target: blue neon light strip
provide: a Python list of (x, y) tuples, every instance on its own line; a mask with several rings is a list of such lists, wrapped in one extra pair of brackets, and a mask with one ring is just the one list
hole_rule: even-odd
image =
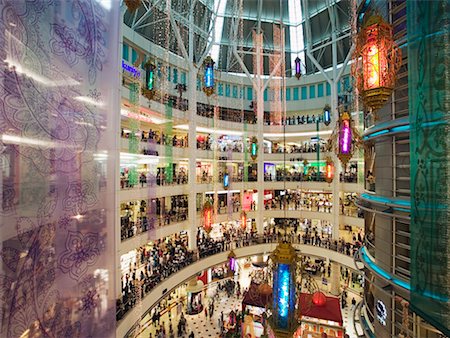
[(411, 202), (408, 200), (394, 199), (381, 196), (364, 193), (360, 196), (364, 199), (380, 203), (390, 204), (402, 206), (410, 209), (411, 207)]
[[(367, 252), (366, 246), (361, 249), (361, 257), (364, 262), (375, 272), (379, 275), (386, 279), (390, 281), (394, 284), (403, 288), (411, 292), (411, 285), (407, 282), (399, 279), (395, 277), (378, 266), (370, 257)], [(423, 294), (426, 297), (444, 302), (448, 302), (449, 298), (448, 297), (436, 294), (429, 291), (424, 291)]]
[(364, 140), (366, 140), (380, 136), (385, 134), (402, 132), (406, 132), (410, 130), (410, 128), (409, 124), (407, 125), (400, 126), (389, 128), (383, 129), (369, 134), (363, 137)]

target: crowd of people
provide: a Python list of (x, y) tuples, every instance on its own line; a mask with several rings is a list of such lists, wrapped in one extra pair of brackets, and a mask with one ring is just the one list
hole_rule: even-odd
[[(257, 120), (255, 112), (250, 110), (237, 109), (215, 106), (201, 103), (197, 103), (197, 115), (209, 118), (213, 118), (217, 117), (218, 119), (226, 121), (242, 123), (255, 124)], [(217, 113), (214, 112), (215, 108), (217, 109)]]
[(332, 194), (314, 193), (310, 193), (298, 191), (286, 191), (284, 195), (277, 194), (274, 198), (265, 201), (265, 209), (268, 210), (276, 209), (281, 210), (303, 210), (324, 212), (331, 213), (332, 211)]
[(310, 114), (305, 115), (301, 115), (286, 117), (287, 118), (282, 117), (278, 120), (275, 120), (270, 117), (270, 114), (265, 114), (264, 123), (266, 125), (298, 125), (318, 123), (323, 123), (323, 115), (308, 115)]
[[(182, 148), (188, 148), (188, 134), (182, 135), (173, 135), (165, 134), (164, 132), (150, 129), (148, 131), (144, 131), (140, 130), (135, 132), (136, 137), (142, 142), (156, 143), (157, 144), (170, 146)], [(121, 138), (130, 138), (132, 134), (132, 131), (121, 128)]]
[(174, 273), (180, 270), (194, 261), (194, 252), (187, 250), (187, 241), (178, 237), (174, 239), (156, 240), (150, 247), (144, 246), (140, 247), (136, 253), (136, 262), (130, 265), (127, 273), (122, 276), (122, 286), (121, 295), (116, 302), (116, 317), (118, 321), (145, 296), (149, 292), (162, 281)]
[(298, 168), (297, 169), (289, 170), (275, 169), (275, 174), (267, 172), (264, 175), (264, 181), (281, 181), (293, 182), (308, 181), (312, 181), (325, 182), (325, 172), (319, 172), (318, 174), (316, 168), (310, 167), (307, 173), (306, 173)]
[[(139, 234), (162, 226), (169, 225), (176, 222), (182, 222), (187, 220), (188, 210), (188, 199), (187, 195), (178, 195), (174, 196), (170, 196), (170, 201), (169, 205), (163, 205), (169, 197), (161, 198), (153, 198), (151, 202), (154, 206), (154, 211), (148, 209), (148, 204), (145, 200), (127, 203), (123, 203), (121, 206), (121, 240), (131, 238)], [(139, 203), (138, 208), (135, 207), (135, 203)], [(133, 214), (137, 212), (137, 216)]]
[(326, 152), (327, 148), (326, 144), (322, 143), (319, 144), (315, 142), (306, 141), (301, 144), (286, 144), (285, 147), (282, 143), (274, 142), (272, 143), (271, 148), (265, 147), (264, 152), (269, 154), (269, 149), (271, 153), (284, 153), (282, 152), (291, 153), (316, 153), (318, 145), (320, 148), (320, 152)]
[(121, 189), (125, 189), (140, 188), (146, 187), (174, 185), (187, 184), (188, 182), (188, 173), (186, 168), (182, 167), (177, 167), (173, 172), (169, 174), (166, 170), (166, 168), (156, 168), (156, 174), (148, 170), (142, 169), (138, 175), (136, 172), (136, 176), (133, 180), (130, 176), (130, 170), (127, 168), (121, 170), (120, 179), (120, 185)]

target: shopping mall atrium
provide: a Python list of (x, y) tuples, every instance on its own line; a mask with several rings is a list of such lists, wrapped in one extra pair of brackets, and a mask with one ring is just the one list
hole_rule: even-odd
[(450, 99), (450, 1), (441, 0), (0, 0), (1, 81), (0, 92), (0, 338), (68, 337), (194, 338), (292, 338), (359, 337), (450, 338)]

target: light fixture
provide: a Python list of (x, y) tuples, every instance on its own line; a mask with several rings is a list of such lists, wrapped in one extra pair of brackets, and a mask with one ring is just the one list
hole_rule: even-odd
[(388, 100), (392, 92), (396, 80), (396, 76), (402, 62), (401, 51), (393, 40), (393, 30), (391, 25), (384, 21), (380, 15), (369, 16), (358, 34), (352, 69), (353, 76), (356, 80), (356, 84), (366, 106), (371, 109), (374, 115)]
[(142, 93), (146, 98), (150, 100), (154, 97), (155, 91), (155, 66), (149, 59), (144, 66), (144, 68), (146, 72), (145, 79), (145, 83), (142, 89)]
[(298, 80), (300, 79), (302, 75), (301, 68), (301, 60), (298, 56), (295, 60), (295, 76)]
[(323, 117), (324, 123), (327, 127), (331, 122), (331, 108), (328, 104), (324, 106), (323, 113)]
[(203, 65), (204, 67), (204, 83), (203, 90), (207, 96), (211, 96), (214, 92), (214, 66), (215, 62), (213, 60), (209, 55), (204, 61)]

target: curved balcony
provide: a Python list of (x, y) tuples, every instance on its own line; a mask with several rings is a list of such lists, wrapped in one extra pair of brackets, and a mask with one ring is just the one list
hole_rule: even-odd
[(410, 220), (410, 215), (411, 204), (410, 199), (391, 197), (381, 196), (371, 192), (366, 192), (360, 195), (356, 204), (360, 208), (367, 211), (379, 214), (390, 217), (394, 217), (403, 219)]
[(372, 140), (379, 137), (386, 136), (392, 136), (399, 133), (404, 133), (409, 132), (410, 127), (409, 124), (409, 118), (408, 117), (404, 118), (401, 118), (380, 123), (370, 127), (366, 129), (363, 135), (363, 140), (366, 141)]
[[(139, 320), (144, 314), (141, 309), (149, 310), (155, 304), (170, 293), (176, 287), (189, 279), (194, 275), (208, 268), (222, 263), (226, 261), (229, 249), (233, 249), (238, 258), (270, 253), (274, 250), (277, 244), (277, 238), (273, 236), (271, 237), (254, 237), (248, 240), (243, 240), (239, 242), (227, 243), (223, 245), (219, 245), (208, 251), (194, 252), (186, 261), (179, 264), (179, 268), (164, 279), (160, 274), (150, 285), (143, 285), (144, 290), (144, 297), (139, 305), (132, 308), (128, 308), (124, 314), (121, 309), (117, 314), (118, 323), (116, 334), (121, 337), (127, 336)], [(295, 241), (293, 246), (304, 255), (320, 257), (325, 258), (354, 270), (360, 270), (362, 266), (358, 266), (352, 256), (357, 249), (356, 247), (349, 250), (351, 255), (344, 255), (345, 247), (339, 245), (329, 244), (323, 247), (319, 246), (307, 245), (301, 242)]]

